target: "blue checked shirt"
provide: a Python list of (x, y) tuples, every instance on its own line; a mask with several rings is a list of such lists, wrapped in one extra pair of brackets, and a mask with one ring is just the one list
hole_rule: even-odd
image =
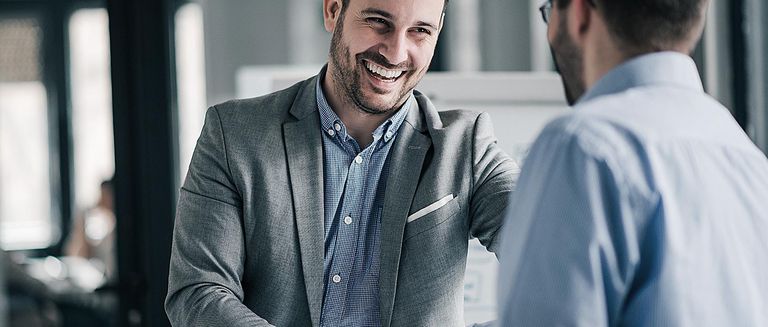
[(365, 150), (348, 134), (345, 126), (326, 101), (321, 85), (322, 73), (316, 86), (317, 101), (323, 134), (324, 194), (324, 232), (325, 238), (324, 251), (324, 272), (325, 280), (324, 295), (320, 326), (380, 326), (379, 292), (380, 250), (379, 242), (381, 215), (388, 172), (387, 156), (399, 129), (414, 99), (412, 95), (398, 112), (373, 132), (373, 141)]

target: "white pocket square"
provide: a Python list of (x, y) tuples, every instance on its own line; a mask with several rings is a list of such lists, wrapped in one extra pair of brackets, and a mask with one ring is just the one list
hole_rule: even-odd
[(407, 217), (407, 223), (409, 223), (439, 209), (454, 199), (454, 194), (449, 194), (441, 199), (419, 210)]

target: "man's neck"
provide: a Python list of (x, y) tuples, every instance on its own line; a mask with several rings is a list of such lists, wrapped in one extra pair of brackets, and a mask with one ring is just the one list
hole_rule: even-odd
[(583, 66), (583, 72), (585, 91), (589, 90), (603, 77), (609, 72), (633, 56), (622, 47), (609, 30), (604, 20), (598, 14), (591, 20), (589, 29), (583, 37), (581, 42)]
[(363, 111), (355, 105), (351, 99), (342, 96), (343, 92), (340, 91), (328, 75), (327, 72), (322, 84), (326, 99), (332, 109), (344, 124), (349, 135), (355, 139), (362, 148), (365, 148), (372, 143), (374, 130), (398, 111), (395, 110), (384, 114), (371, 114)]
[(600, 38), (593, 38), (592, 41), (587, 43), (584, 48), (584, 79), (586, 90), (590, 89), (604, 76), (610, 71), (628, 59), (628, 56), (620, 51), (616, 44), (607, 36)]

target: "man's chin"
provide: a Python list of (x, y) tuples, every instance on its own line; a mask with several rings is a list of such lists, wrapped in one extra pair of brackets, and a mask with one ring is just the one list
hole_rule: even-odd
[(388, 97), (384, 99), (375, 99), (368, 97), (357, 103), (360, 110), (366, 113), (377, 115), (387, 114), (391, 112), (395, 109), (399, 107), (398, 102), (400, 102)]
[(392, 106), (380, 105), (377, 104), (365, 103), (363, 104), (358, 106), (363, 112), (374, 115), (383, 115), (393, 111), (393, 110), (396, 107)]
[(395, 94), (400, 94), (396, 91), (389, 91), (382, 94), (376, 90), (368, 90), (360, 90), (357, 96), (356, 102), (361, 109), (365, 112), (373, 114), (385, 114), (402, 105), (403, 99), (396, 98)]
[(566, 101), (569, 106), (573, 106), (576, 102), (577, 100), (573, 94), (570, 87), (568, 87), (568, 85), (563, 79), (563, 84), (565, 95)]
[[(580, 98), (584, 93), (584, 89), (583, 85), (575, 76), (579, 75), (571, 70), (561, 70), (560, 75), (565, 95), (566, 100), (569, 106), (573, 106)], [(563, 68), (562, 66), (559, 68)]]

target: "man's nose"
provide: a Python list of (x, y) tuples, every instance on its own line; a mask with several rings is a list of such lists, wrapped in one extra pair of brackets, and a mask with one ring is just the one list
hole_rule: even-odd
[(379, 50), (380, 54), (386, 58), (390, 64), (396, 65), (407, 61), (408, 57), (408, 41), (406, 33), (400, 33), (398, 34), (391, 35), (383, 42), (383, 46)]

